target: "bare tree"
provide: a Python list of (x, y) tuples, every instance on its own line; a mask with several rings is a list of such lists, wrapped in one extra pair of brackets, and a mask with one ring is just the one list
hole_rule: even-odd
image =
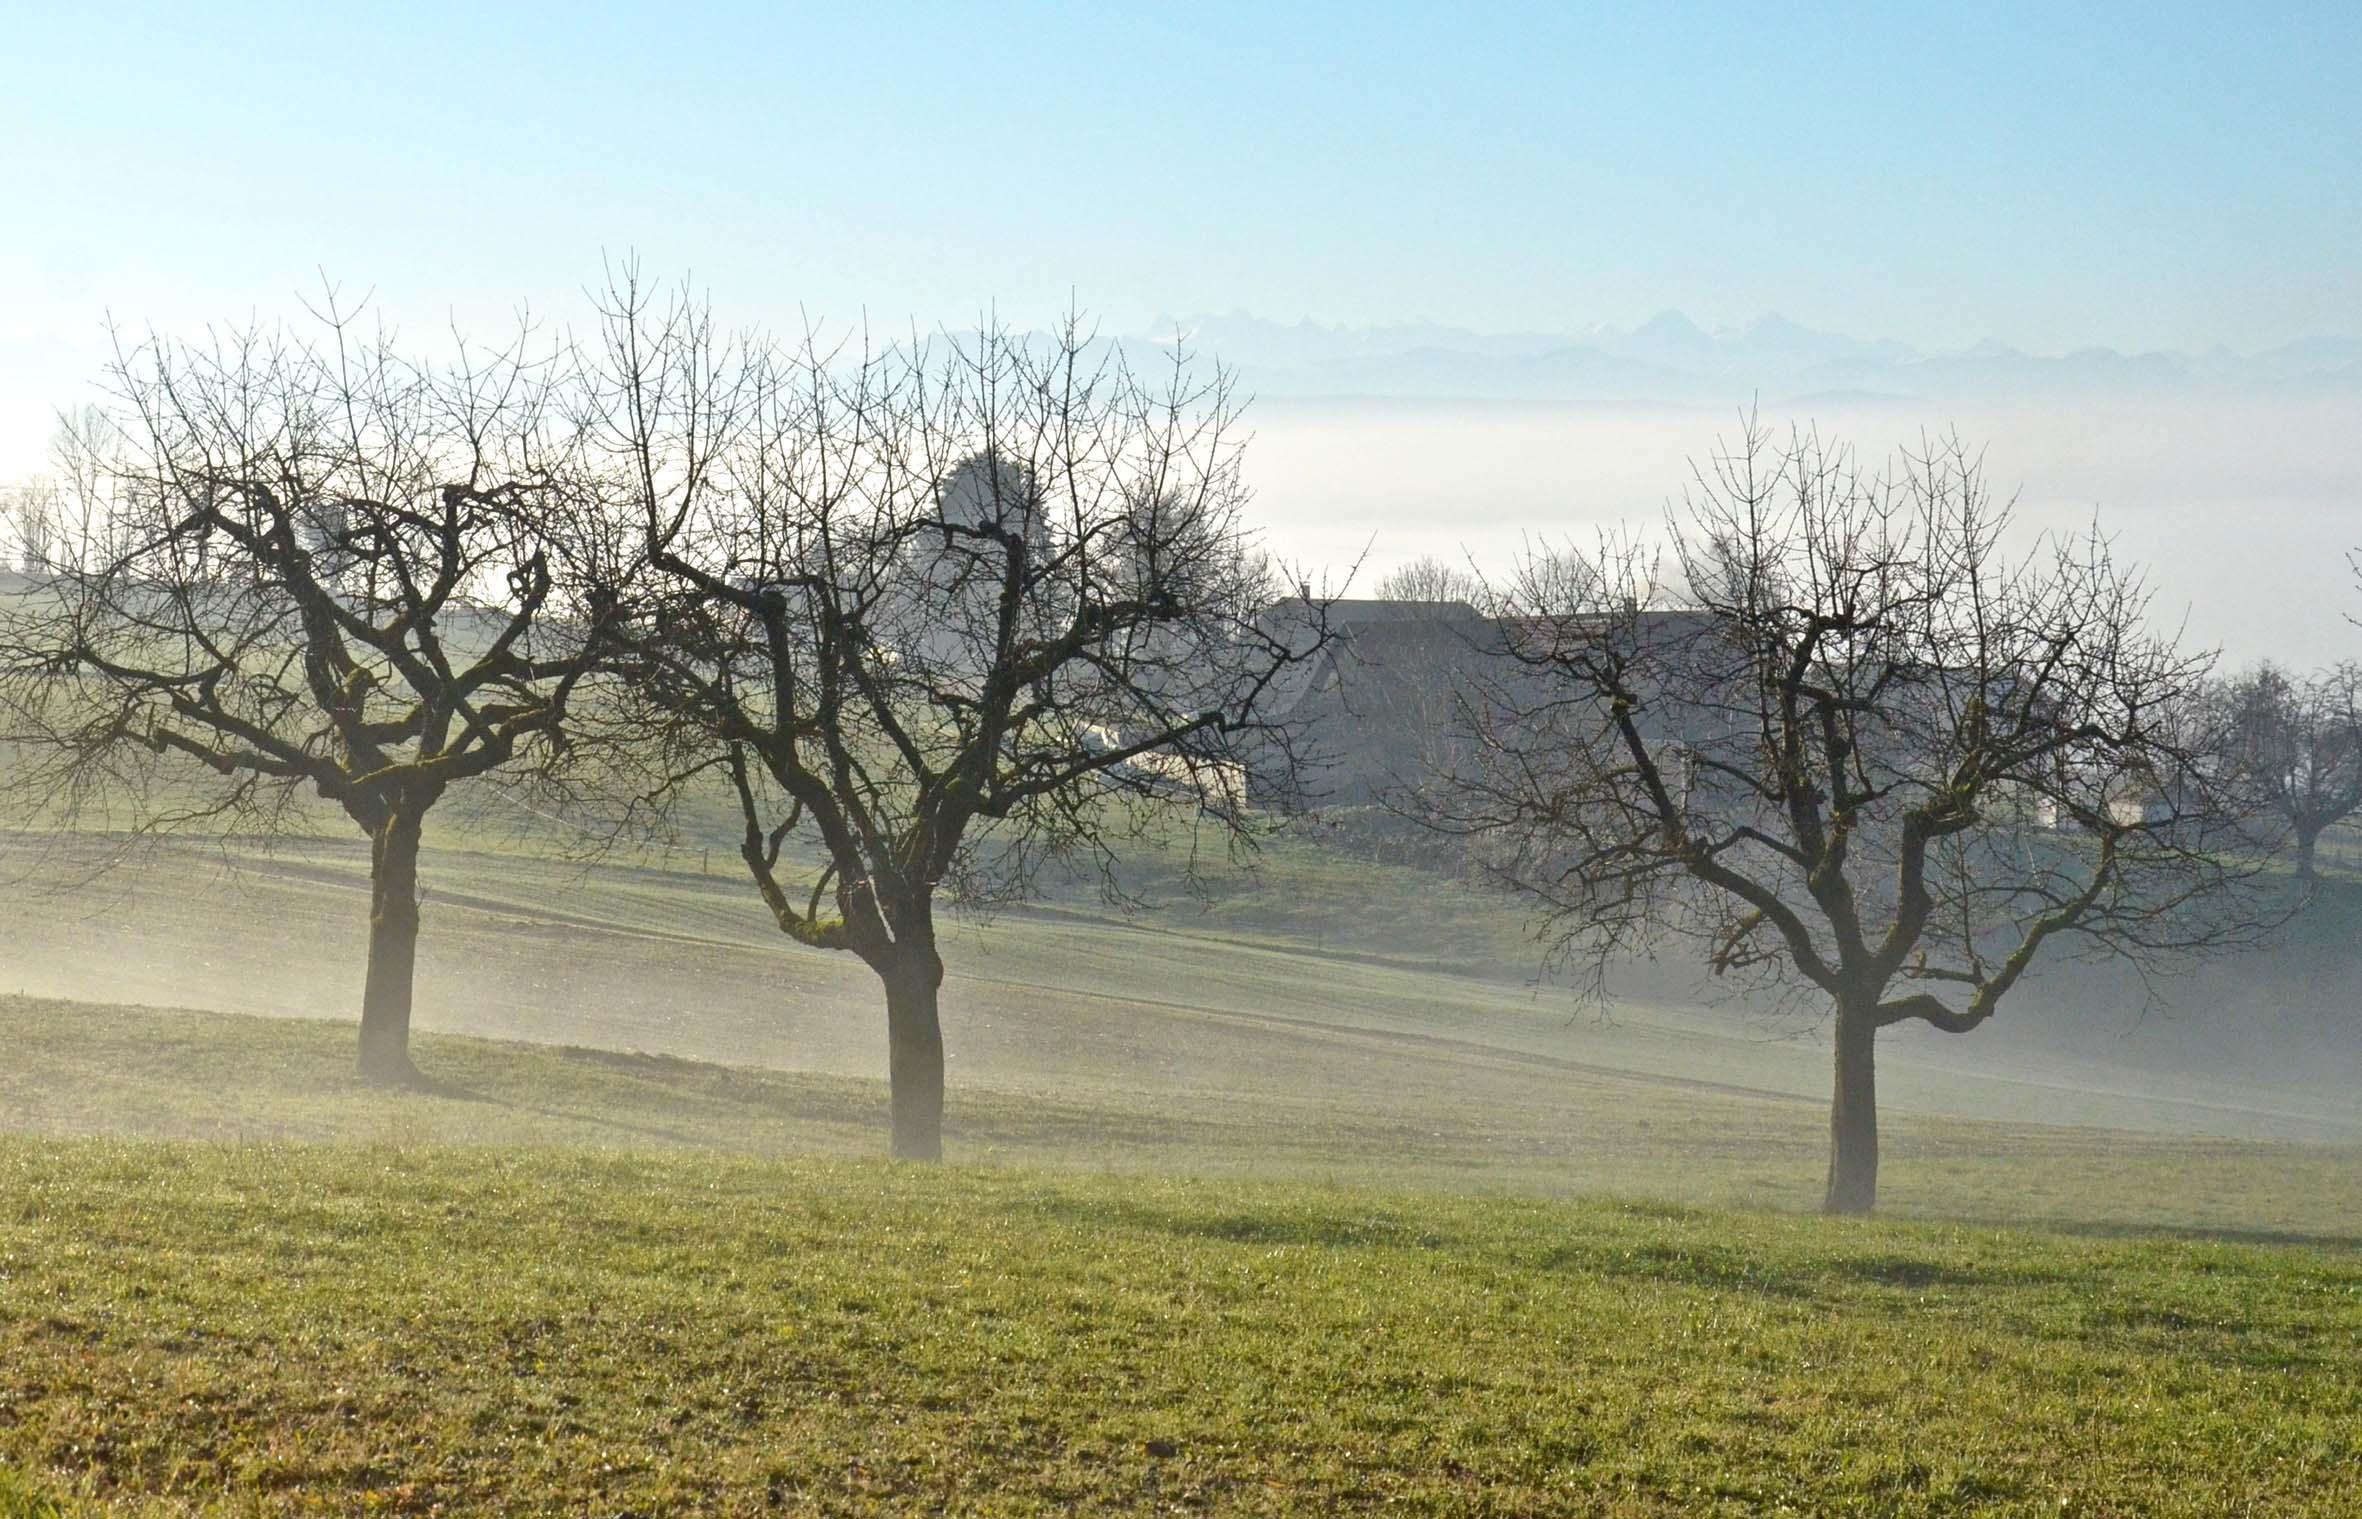
[(1977, 457), (1946, 441), (1876, 477), (1810, 435), (1779, 445), (1751, 422), (1738, 448), (1716, 454), (1673, 513), (1661, 552), (1624, 538), (1529, 557), (1509, 591), (1509, 673), (1472, 710), (1473, 761), (1428, 803), (1438, 826), (1485, 835), (1503, 876), (1541, 900), (1555, 953), (1603, 978), (1614, 957), (1686, 941), (1715, 974), (1829, 1008), (1835, 1023), (1835, 1080), (1825, 1208), (1851, 1214), (1874, 1206), (1878, 1161), (1873, 1045), (1879, 1030), (1910, 1021), (1961, 1034), (1987, 1022), (2040, 957), (2059, 952), (2121, 957), (2145, 972), (2175, 954), (2252, 937), (2263, 925), (2245, 862), (2214, 847), (2230, 835), (2201, 722), (2210, 661), (2146, 630), (2146, 591), (2095, 532), (2014, 558), (2001, 548), (2010, 512), (1990, 500)]
[(603, 429), (638, 478), (647, 575), (584, 589), (590, 604), (626, 608), (629, 704), (611, 714), (625, 736), (656, 735), (660, 760), (650, 798), (675, 805), (717, 780), (736, 810), (744, 864), (780, 930), (797, 944), (856, 955), (879, 976), (886, 1000), (894, 1154), (938, 1158), (944, 1097), (938, 905), (986, 905), (1026, 895), (1049, 867), (1113, 876), (1121, 843), (1175, 810), (1234, 842), (1250, 837), (1250, 805), (1286, 796), (1296, 771), (1290, 733), (1262, 712), (1276, 681), (1317, 654), (1326, 636), (1320, 602), (1273, 619), (1274, 576), (1250, 547), (1227, 379), (1197, 379), (1179, 356), (1162, 384), (1145, 383), (1073, 325), (1046, 341), (997, 332), (868, 352), (718, 339), (694, 305), (658, 302), (627, 273), (613, 288)]
[(1372, 595), (1380, 601), (1423, 603), (1463, 603), (1481, 609), (1487, 602), (1487, 588), (1482, 578), (1470, 567), (1448, 563), (1431, 555), (1423, 555), (1388, 572), (1374, 584)]
[(2316, 879), (2317, 842), (2328, 828), (2362, 811), (2362, 666), (2346, 661), (2301, 679), (2267, 662), (2235, 681), (2226, 694), (2230, 763), (2256, 789), (2274, 821), (2284, 828), (2295, 849), (2297, 877), (2308, 883)]
[(28, 578), (45, 575), (56, 546), (60, 493), (53, 481), (35, 478), (1, 493), (0, 524), (13, 529), (19, 571)]
[(448, 791), (499, 770), (553, 776), (563, 717), (595, 643), (590, 626), (552, 619), (551, 524), (588, 507), (576, 436), (552, 392), (563, 371), (524, 328), (510, 344), (433, 366), (406, 361), (385, 337), (361, 335), (331, 297), (316, 337), (246, 330), (196, 345), (156, 339), (117, 348), (104, 424), (76, 428), (62, 530), (54, 532), (46, 579), (0, 616), (0, 695), (17, 747), (11, 779), (47, 817), (70, 827), (101, 803), (139, 834), (307, 829), (306, 795), (330, 802), (371, 840), (371, 926), (361, 1010), (359, 1070), (370, 1079), (412, 1080), (408, 1041), (419, 912), (418, 866), (423, 820)]
[[(0, 537), (13, 532), (17, 569), (29, 579), (45, 575), (66, 519), (65, 491), (56, 479), (42, 474), (0, 490)], [(120, 441), (105, 408), (92, 405), (60, 417), (49, 448), (54, 466), (71, 481), (81, 472), (80, 460), (110, 450)]]

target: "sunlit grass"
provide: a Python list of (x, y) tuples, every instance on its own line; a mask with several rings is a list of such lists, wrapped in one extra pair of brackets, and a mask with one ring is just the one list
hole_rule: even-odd
[(2362, 1265), (2351, 1252), (2057, 1236), (1931, 1224), (1831, 1225), (1807, 1218), (1626, 1203), (1487, 1200), (1312, 1185), (643, 1152), (10, 1140), (0, 1144), (0, 1452), (56, 1490), (100, 1500), (207, 1502), (228, 1513), (326, 1511), (616, 1513), (1168, 1510), (1285, 1513), (1395, 1507), (1418, 1513), (2350, 1513), (2362, 1406)]
[[(2362, 1432), (2362, 1158), (2351, 1151), (1914, 1120), (1895, 1126), (1888, 1195), (1902, 1221), (1834, 1224), (1809, 1216), (1821, 1118), (1810, 1106), (1627, 1083), (1569, 1089), (1574, 1121), (1522, 1135), (1484, 1114), (1433, 1127), (1371, 1122), (1323, 1105), (963, 1092), (949, 1169), (884, 1164), (878, 1083), (426, 1035), (419, 1054), (442, 1085), (425, 1093), (360, 1087), (343, 1025), (0, 999), (0, 1019), (0, 1324), (0, 1516), (55, 1497), (132, 1512), (1226, 1512), (2087, 1514), (2348, 1513)], [(1620, 1196), (1590, 1196), (1589, 1150), (1617, 1150)]]

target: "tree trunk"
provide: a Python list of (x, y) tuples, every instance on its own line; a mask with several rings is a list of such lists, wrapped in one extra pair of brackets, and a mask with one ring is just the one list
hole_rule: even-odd
[(2311, 883), (2316, 882), (2316, 850), (2319, 831), (2299, 828), (2296, 833), (2297, 854), (2296, 863), (2296, 877), (2300, 882)]
[(904, 947), (885, 975), (888, 1011), (890, 1096), (892, 1120), (892, 1153), (896, 1158), (933, 1162), (942, 1158), (942, 1116), (944, 1104), (945, 1062), (939, 1015), (939, 993), (943, 964), (931, 945)]
[(1834, 1089), (1831, 1122), (1831, 1147), (1823, 1207), (1824, 1214), (1867, 1215), (1875, 1206), (1879, 1160), (1874, 1065), (1874, 1045), (1877, 1026), (1874, 1014), (1841, 1007), (1837, 1018)]
[(408, 1050), (419, 921), (417, 870), (422, 817), (397, 811), (373, 833), (371, 927), (360, 1031), (359, 1072), (365, 1080), (410, 1084), (419, 1077)]

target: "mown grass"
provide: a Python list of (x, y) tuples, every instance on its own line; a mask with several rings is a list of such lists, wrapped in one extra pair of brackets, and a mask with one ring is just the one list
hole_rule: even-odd
[[(1430, 1513), (2343, 1514), (2362, 1506), (2362, 1167), (2351, 1150), (2159, 1140), (1999, 1125), (1909, 1124), (1897, 1135), (1889, 1196), (1922, 1219), (1840, 1224), (1766, 1208), (1506, 1194), (1570, 1189), (1579, 1144), (1647, 1145), (1648, 1191), (1731, 1200), (1727, 1174), (1759, 1170), (1783, 1205), (1808, 1202), (1819, 1115), (1805, 1107), (1645, 1086), (1576, 1095), (1613, 1113), (1517, 1152), (1478, 1116), (1456, 1131), (1356, 1128), (1336, 1110), (960, 1092), (955, 1167), (916, 1170), (881, 1162), (882, 1093), (870, 1082), (435, 1036), (419, 1041), (439, 1093), (359, 1088), (344, 1026), (7, 1000), (0, 1018), (0, 1394), (0, 1517), (46, 1502), (129, 1513), (1402, 1512)], [(1992, 1224), (2001, 1214), (2077, 1221), (2043, 1230)]]
[(2185, 1241), (2083, 1239), (1935, 1225), (1834, 1226), (1803, 1218), (1624, 1203), (1468, 1199), (1319, 1186), (684, 1154), (16, 1139), (0, 1142), (0, 1453), (59, 1492), (137, 1510), (200, 1502), (219, 1512), (596, 1513), (1223, 1511), (2191, 1514), (2352, 1512), (2362, 1455), (2362, 1262), (2351, 1254)]

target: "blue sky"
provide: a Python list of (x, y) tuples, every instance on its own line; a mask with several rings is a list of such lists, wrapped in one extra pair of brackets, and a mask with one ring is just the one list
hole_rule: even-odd
[(285, 308), (322, 266), (407, 313), (565, 305), (609, 249), (636, 248), (658, 269), (694, 268), (733, 314), (956, 320), (989, 301), (1027, 322), (1075, 297), (1126, 330), (1162, 311), (1234, 310), (1356, 324), (1424, 317), (1493, 329), (1631, 322), (1676, 306), (1711, 324), (1778, 310), (1812, 324), (1931, 345), (2254, 347), (2362, 326), (2362, 6), (1899, 7), (889, 6), (467, 6), (416, 1), (400, 6), (11, 6), (0, 105), (0, 343), (87, 332), (101, 310), (169, 323)]
[[(655, 272), (694, 271), (729, 322), (962, 323), (988, 304), (1028, 325), (1077, 300), (1117, 331), (1142, 331), (1158, 313), (1248, 312), (1361, 326), (1422, 318), (1492, 330), (1628, 325), (1675, 307), (1712, 326), (1765, 314), (1926, 347), (2257, 349), (2305, 336), (2362, 333), (2362, 5), (1429, 7), (1388, 5), (888, 6), (120, 5), (13, 0), (0, 27), (0, 482), (41, 469), (54, 413), (95, 376), (106, 312), (136, 327), (289, 316), (324, 268), (419, 338), (447, 320), (494, 328), (521, 302), (570, 317), (607, 251), (636, 249)], [(1866, 448), (1929, 422), (1994, 440), (1997, 478), (2064, 522), (2102, 511), (2204, 637), (2298, 659), (2352, 644), (2349, 546), (2362, 441), (2350, 390), (2325, 400), (2163, 412), (2136, 398), (2106, 416), (1993, 397), (1979, 412), (1846, 418)], [(1614, 427), (1594, 419), (1314, 419), (1259, 405), (1249, 467), (1276, 545), (1318, 563), (1513, 549), (1522, 534), (1650, 514), (1724, 417)]]

